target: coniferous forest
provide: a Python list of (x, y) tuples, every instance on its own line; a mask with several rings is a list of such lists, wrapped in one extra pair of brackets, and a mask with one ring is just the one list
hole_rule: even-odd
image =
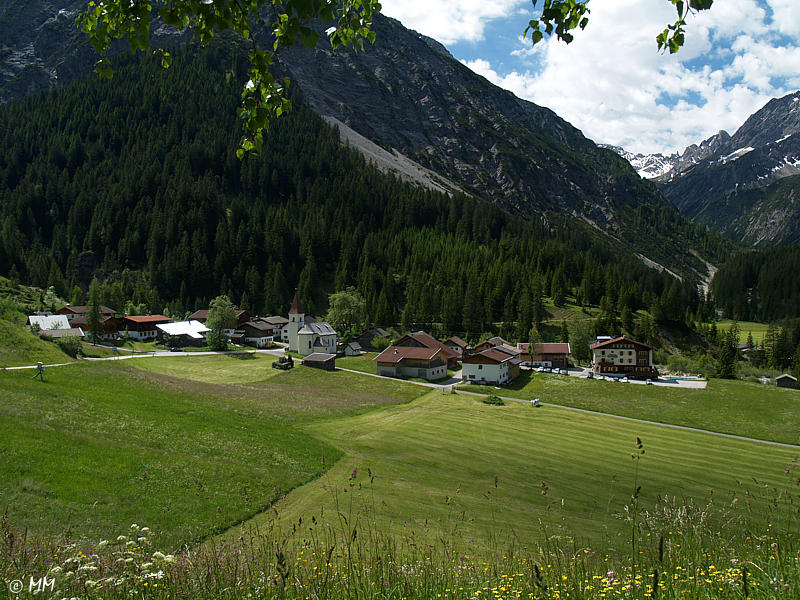
[(484, 201), (457, 194), (450, 196), (407, 184), (368, 165), (357, 151), (341, 146), (337, 132), (295, 98), (293, 112), (271, 124), (261, 155), (240, 161), (234, 156), (241, 132), (234, 116), (246, 61), (242, 54), (219, 45), (195, 53), (177, 52), (171, 69), (163, 70), (154, 58), (122, 57), (112, 81), (91, 77), (65, 88), (0, 107), (0, 272), (37, 286), (54, 286), (60, 296), (81, 303), (94, 276), (101, 280), (104, 302), (120, 310), (127, 300), (154, 312), (178, 314), (205, 306), (220, 293), (255, 313), (285, 312), (296, 286), (312, 314), (325, 311), (327, 294), (353, 284), (365, 296), (369, 320), (378, 323), (441, 323), (444, 330), (476, 335), (498, 322), (513, 323), (525, 336), (545, 295), (558, 304), (569, 298), (580, 304), (600, 305), (610, 315), (646, 309), (660, 320), (686, 320), (686, 314), (707, 318), (710, 312), (692, 279), (681, 280), (647, 267), (621, 244), (568, 217), (553, 215), (545, 224), (510, 215)]

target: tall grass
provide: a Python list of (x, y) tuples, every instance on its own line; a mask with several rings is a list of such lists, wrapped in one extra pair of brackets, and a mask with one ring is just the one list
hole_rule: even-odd
[[(800, 550), (796, 536), (800, 485), (795, 460), (786, 468), (786, 484), (782, 489), (757, 487), (760, 491), (709, 499), (701, 504), (673, 497), (660, 497), (652, 506), (643, 506), (637, 493), (619, 516), (631, 529), (631, 553), (612, 555), (579, 542), (581, 532), (574, 532), (574, 540), (551, 535), (543, 525), (540, 542), (529, 545), (512, 536), (493, 540), (477, 554), (464, 547), (464, 542), (443, 534), (436, 542), (413, 533), (391, 536), (381, 531), (369, 516), (379, 499), (372, 495), (373, 474), (354, 471), (345, 482), (327, 482), (334, 499), (335, 514), (321, 514), (294, 522), (290, 528), (277, 528), (277, 517), (261, 529), (252, 528), (226, 544), (206, 544), (170, 555), (153, 549), (147, 528), (137, 525), (93, 543), (76, 543), (66, 535), (59, 540), (34, 539), (14, 527), (7, 514), (0, 524), (0, 572), (5, 583), (0, 598), (12, 581), (46, 576), (55, 581), (50, 597), (85, 598), (315, 599), (330, 598), (355, 599), (554, 599), (763, 599), (800, 597)], [(768, 498), (768, 508), (755, 516), (751, 512)], [(635, 463), (643, 459), (638, 445)]]

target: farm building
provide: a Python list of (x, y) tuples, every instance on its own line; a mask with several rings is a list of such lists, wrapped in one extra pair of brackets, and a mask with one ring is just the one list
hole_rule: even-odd
[(462, 380), (469, 383), (492, 384), (500, 385), (512, 381), (519, 373), (520, 360), (516, 354), (501, 346), (486, 348), (467, 357), (462, 360)]
[(797, 389), (797, 379), (793, 376), (789, 374), (782, 374), (776, 378), (776, 384), (778, 387), (790, 389)]
[(599, 339), (590, 346), (593, 354), (592, 369), (595, 374), (608, 374), (641, 378), (657, 378), (658, 374), (653, 361), (653, 348), (648, 345), (628, 338), (624, 336), (607, 339)]
[(460, 360), (467, 355), (468, 351), (468, 345), (465, 341), (460, 338), (456, 336), (450, 336), (443, 344), (455, 352), (456, 352), (458, 359)]
[(455, 368), (458, 364), (458, 357), (455, 351), (423, 331), (418, 331), (406, 335), (401, 338), (393, 345), (397, 347), (413, 347), (433, 349), (439, 349), (443, 351), (443, 357), (447, 364), (447, 368)]
[(447, 356), (442, 348), (430, 348), (423, 346), (390, 346), (375, 358), (377, 365), (377, 374), (392, 377), (416, 377), (432, 381), (447, 377)]
[(302, 360), (302, 365), (308, 367), (320, 369), (328, 371), (335, 371), (335, 362), (336, 354), (315, 352), (310, 354), (303, 359)]
[(363, 349), (374, 349), (372, 342), (375, 337), (387, 340), (390, 340), (392, 334), (380, 327), (373, 327), (368, 329), (367, 329), (358, 336), (357, 341)]
[(345, 356), (358, 356), (362, 354), (362, 348), (360, 344), (354, 341), (344, 346), (342, 351)]
[(66, 315), (50, 315), (46, 316), (34, 315), (30, 315), (28, 319), (30, 326), (37, 325), (41, 331), (61, 329), (69, 329), (71, 326)]
[(128, 316), (123, 318), (122, 323), (123, 327), (128, 331), (132, 339), (149, 341), (156, 338), (159, 331), (156, 326), (159, 324), (171, 323), (172, 319), (163, 315), (142, 315), (140, 316)]
[[(58, 314), (65, 315), (70, 322), (77, 317), (87, 317), (89, 310), (89, 306), (72, 306), (68, 305), (58, 310)], [(116, 312), (116, 311), (106, 306), (102, 305), (98, 307), (101, 317), (112, 317)]]
[(535, 343), (531, 356), (531, 366), (536, 367), (540, 366), (565, 369), (569, 366), (569, 356), (571, 351), (569, 343)]

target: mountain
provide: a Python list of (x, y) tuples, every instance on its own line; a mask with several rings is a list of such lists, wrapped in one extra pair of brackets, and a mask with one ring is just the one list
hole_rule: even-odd
[[(642, 181), (626, 161), (611, 151), (599, 147), (549, 109), (524, 101), (486, 81), (453, 58), (440, 43), (406, 29), (397, 21), (378, 15), (374, 24), (378, 40), (362, 52), (346, 49), (333, 52), (324, 35), (314, 51), (298, 46), (280, 52), (280, 65), (308, 105), (339, 127), (340, 135), (384, 169), (433, 189), (464, 192), (489, 201), (518, 216), (548, 223), (567, 214), (606, 236), (608, 243), (626, 246), (650, 263), (693, 278), (706, 275), (707, 267), (696, 253), (715, 263), (725, 254), (724, 244), (682, 218), (650, 183)], [(93, 62), (86, 44), (68, 27), (83, 2), (72, 0), (53, 2), (37, 0), (24, 9), (9, 0), (0, 0), (0, 36), (15, 31), (7, 40), (0, 69), (7, 77), (0, 83), (6, 97), (58, 84), (89, 70)], [(160, 43), (170, 40), (167, 27), (155, 27)], [(264, 45), (271, 43), (263, 30), (258, 37)]]

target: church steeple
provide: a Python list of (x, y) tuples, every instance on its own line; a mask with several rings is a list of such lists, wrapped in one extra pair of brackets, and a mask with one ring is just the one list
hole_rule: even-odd
[(291, 308), (290, 309), (289, 314), (304, 314), (304, 311), (299, 301), (297, 289), (296, 288)]

